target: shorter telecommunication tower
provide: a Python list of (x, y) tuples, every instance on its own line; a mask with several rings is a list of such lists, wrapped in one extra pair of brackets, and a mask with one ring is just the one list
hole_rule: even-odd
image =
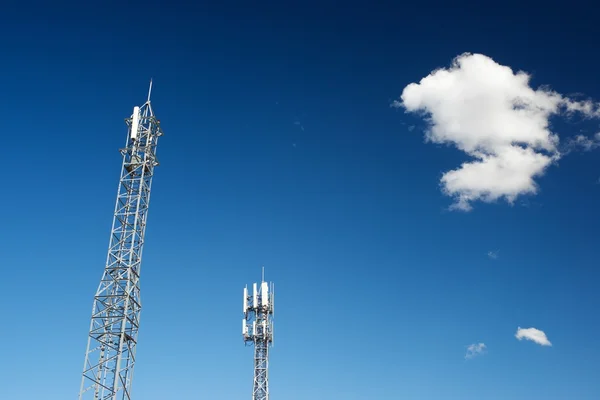
[(251, 295), (246, 286), (243, 291), (243, 311), (244, 315), (242, 327), (243, 340), (246, 345), (250, 344), (254, 344), (255, 349), (254, 364), (254, 376), (252, 400), (269, 400), (268, 375), (268, 368), (269, 348), (273, 343), (274, 290), (274, 283), (264, 281), (264, 270), (260, 287), (254, 282)]

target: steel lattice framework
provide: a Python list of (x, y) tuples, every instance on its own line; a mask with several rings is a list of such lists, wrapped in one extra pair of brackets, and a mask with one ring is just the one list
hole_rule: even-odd
[(254, 341), (255, 348), (254, 365), (253, 400), (269, 400), (268, 374), (268, 350), (269, 344), (268, 340), (258, 339)]
[(253, 286), (253, 292), (250, 296), (247, 288), (244, 288), (244, 314), (242, 331), (245, 344), (254, 344), (254, 375), (252, 400), (269, 400), (269, 394), (268, 372), (269, 356), (269, 348), (273, 343), (274, 290), (274, 284), (270, 283), (264, 282), (264, 271), (263, 273), (263, 279), (259, 287), (256, 283)]
[(162, 134), (160, 123), (155, 117), (150, 103), (151, 83), (147, 101), (140, 107), (135, 107), (132, 116), (126, 120), (128, 131), (126, 146), (120, 150), (123, 160), (105, 270), (94, 299), (88, 342), (79, 397), (80, 400), (130, 400), (141, 309), (140, 292), (140, 272), (144, 239), (154, 167), (158, 165), (156, 153), (158, 139)]

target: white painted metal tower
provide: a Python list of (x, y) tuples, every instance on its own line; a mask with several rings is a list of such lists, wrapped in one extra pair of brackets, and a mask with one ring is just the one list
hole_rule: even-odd
[(254, 344), (255, 349), (254, 364), (254, 376), (252, 400), (269, 400), (268, 370), (269, 348), (273, 343), (274, 290), (274, 283), (264, 281), (264, 268), (260, 285), (254, 283), (250, 294), (246, 286), (243, 291), (243, 309), (244, 315), (242, 327), (243, 341), (247, 344)]
[(140, 291), (140, 272), (147, 217), (154, 167), (158, 165), (156, 154), (158, 138), (163, 134), (159, 121), (155, 118), (150, 102), (151, 82), (147, 100), (141, 107), (134, 107), (132, 116), (125, 121), (129, 128), (125, 147), (120, 149), (123, 159), (106, 266), (94, 299), (91, 322), (80, 390), (79, 400), (130, 400), (141, 308)]

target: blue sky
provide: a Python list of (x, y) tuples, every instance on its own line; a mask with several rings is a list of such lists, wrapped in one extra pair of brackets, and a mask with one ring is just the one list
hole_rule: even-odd
[[(514, 399), (599, 399), (596, 361), (600, 357), (597, 282), (600, 159), (597, 151), (575, 150), (546, 168), (544, 176), (536, 177), (537, 194), (518, 196), (512, 207), (502, 198), (494, 202), (474, 201), (472, 211), (448, 210), (455, 200), (442, 192), (441, 177), (473, 159), (452, 144), (425, 143), (424, 134), (429, 125), (422, 115), (390, 106), (406, 88), (465, 52), (485, 54), (499, 64), (530, 73), (532, 88), (547, 84), (558, 93), (600, 100), (596, 55), (598, 51), (595, 9), (583, 6), (498, 4), (495, 8), (463, 3), (450, 6), (349, 3), (274, 3), (258, 6), (232, 2), (206, 6), (108, 2), (100, 8), (77, 4), (27, 5), (5, 4), (0, 17), (0, 103), (4, 133), (0, 149), (4, 194), (0, 199), (2, 230), (0, 310), (3, 316), (0, 399), (75, 399), (79, 388), (92, 301), (105, 260), (126, 127), (123, 121), (145, 99), (149, 78), (154, 78), (153, 107), (166, 133), (157, 150), (161, 164), (154, 179), (142, 273), (143, 308), (134, 389), (136, 399), (250, 398), (252, 381), (252, 350), (243, 346), (240, 329), (242, 287), (260, 278), (260, 266), (277, 286), (276, 342), (271, 356), (271, 392), (273, 399)], [(582, 133), (589, 138), (599, 130), (599, 119), (553, 115), (550, 128), (566, 144)], [(518, 327), (544, 330), (552, 347), (514, 338)], [(486, 343), (485, 353), (465, 360), (468, 345)]]

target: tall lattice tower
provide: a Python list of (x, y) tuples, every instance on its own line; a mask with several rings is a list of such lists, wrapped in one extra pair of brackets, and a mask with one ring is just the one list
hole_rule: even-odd
[(264, 281), (264, 268), (263, 275), (260, 287), (254, 282), (251, 295), (246, 286), (243, 291), (243, 309), (244, 315), (242, 327), (243, 341), (247, 344), (254, 344), (255, 349), (254, 362), (254, 376), (252, 400), (269, 400), (268, 370), (269, 348), (273, 343), (274, 290), (274, 283), (269, 283)]
[(156, 156), (157, 142), (162, 133), (159, 120), (156, 119), (151, 106), (150, 97), (152, 86), (151, 81), (147, 101), (140, 107), (134, 107), (132, 116), (126, 119), (128, 130), (126, 145), (120, 150), (123, 160), (106, 265), (104, 272), (94, 299), (88, 342), (79, 397), (80, 400), (130, 400), (141, 307), (140, 294), (140, 272), (148, 209), (154, 168), (158, 165)]

